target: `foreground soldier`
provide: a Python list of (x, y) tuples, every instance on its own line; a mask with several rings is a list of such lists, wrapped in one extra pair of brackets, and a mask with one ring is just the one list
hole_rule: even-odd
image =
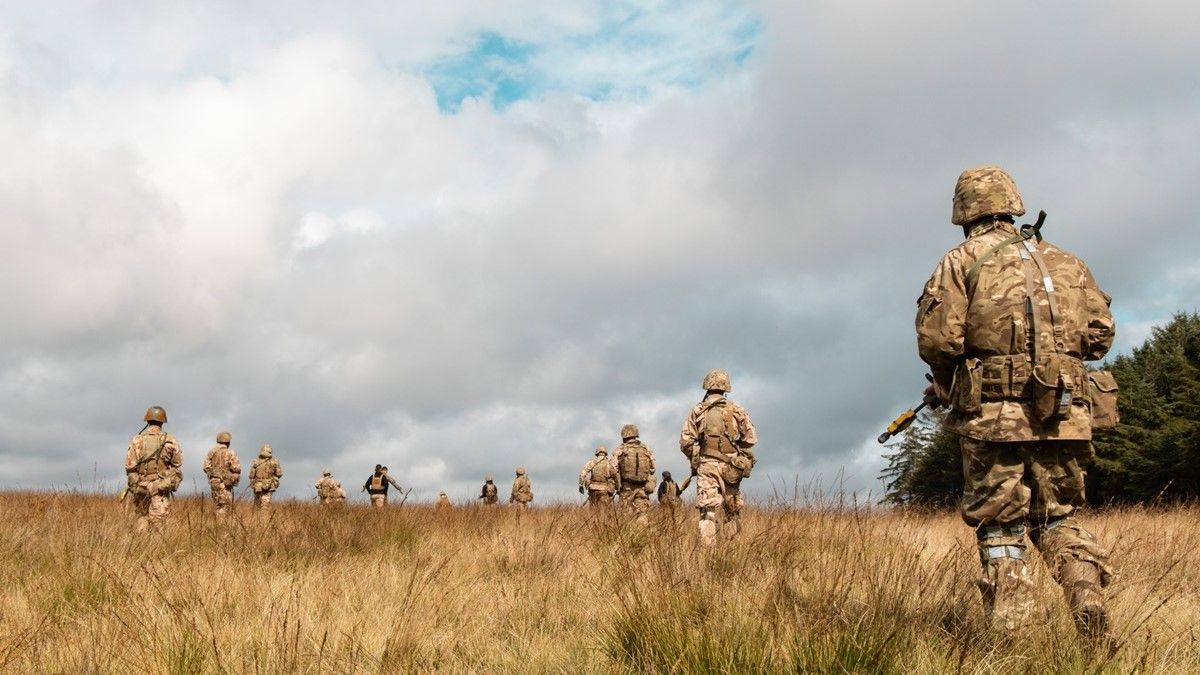
[(617, 471), (617, 481), (621, 506), (630, 510), (637, 516), (638, 521), (644, 523), (648, 522), (648, 512), (650, 507), (649, 494), (653, 491), (656, 462), (652, 451), (640, 441), (638, 428), (632, 424), (627, 424), (621, 429), (622, 444), (614, 450), (613, 456)]
[(478, 499), (482, 501), (485, 506), (495, 506), (498, 502), (498, 487), (494, 484), (492, 475), (488, 474), (485, 477), (485, 481), (482, 487), (481, 493)]
[(128, 494), (132, 495), (133, 508), (137, 516), (136, 531), (143, 532), (152, 527), (160, 531), (169, 514), (170, 496), (182, 483), (182, 452), (175, 437), (161, 429), (167, 420), (166, 412), (161, 406), (153, 406), (147, 410), (144, 416), (145, 426), (129, 443), (125, 463), (127, 478)]
[(965, 481), (962, 516), (976, 531), (983, 572), (979, 584), (991, 626), (1007, 633), (1024, 626), (1034, 610), (1035, 598), (1026, 559), (1025, 529), (1062, 587), (1079, 631), (1096, 637), (1105, 634), (1106, 610), (1101, 588), (1109, 582), (1108, 554), (1072, 516), (1084, 502), (1084, 469), (1092, 458), (1092, 415), (1115, 416), (1115, 383), (1107, 373), (1089, 373), (1082, 361), (1104, 358), (1114, 338), (1115, 328), (1108, 302), (1083, 261), (1041, 239), (1031, 227), (1023, 239), (1012, 223), (1026, 211), (1012, 177), (995, 165), (968, 169), (958, 179), (953, 200), (952, 223), (962, 225), (966, 241), (943, 256), (919, 297), (916, 327), (920, 357), (931, 366), (934, 382), (929, 391), (952, 407), (946, 424), (960, 436)]
[(597, 447), (594, 453), (594, 457), (585, 464), (579, 475), (579, 493), (588, 495), (588, 504), (593, 507), (612, 504), (614, 494), (617, 488), (616, 473), (610, 462), (605, 447)]
[(279, 461), (273, 457), (272, 446), (265, 443), (261, 448), (258, 456), (251, 465), (249, 476), (250, 486), (254, 494), (254, 504), (256, 508), (263, 509), (269, 507), (274, 492), (278, 490), (281, 478), (283, 474)]
[(670, 471), (664, 471), (662, 474), (662, 480), (658, 487), (657, 494), (658, 500), (661, 506), (665, 506), (673, 510), (677, 508), (681, 503), (681, 491), (679, 485), (673, 480)]
[(372, 507), (381, 508), (386, 505), (389, 485), (401, 491), (400, 486), (391, 477), (387, 475), (387, 469), (381, 465), (377, 464), (373, 473), (364, 484), (362, 490), (368, 493)]
[(526, 475), (524, 467), (517, 467), (515, 473), (515, 478), (511, 488), (510, 499), (510, 504), (514, 504), (521, 510), (527, 509), (529, 504), (533, 499), (533, 494), (530, 481)]
[(346, 499), (346, 493), (340, 481), (333, 479), (331, 471), (327, 470), (323, 473), (323, 477), (316, 482), (314, 486), (316, 488), (321, 505), (339, 504), (344, 503)]
[(740, 531), (740, 512), (744, 502), (740, 489), (740, 482), (749, 475), (756, 461), (752, 448), (757, 442), (756, 431), (748, 414), (743, 408), (724, 397), (731, 389), (730, 378), (724, 370), (716, 369), (708, 372), (701, 386), (706, 392), (705, 397), (693, 409), (684, 423), (680, 439), (680, 449), (689, 459), (697, 485), (697, 507), (700, 513), (699, 530), (702, 542), (709, 546), (715, 545), (718, 528), (717, 509), (722, 509), (725, 520), (730, 522), (735, 534)]
[(216, 514), (222, 516), (226, 514), (233, 500), (232, 488), (240, 482), (241, 467), (239, 458), (230, 447), (231, 433), (222, 430), (216, 437), (217, 446), (213, 447), (206, 455), (202, 468), (209, 481)]

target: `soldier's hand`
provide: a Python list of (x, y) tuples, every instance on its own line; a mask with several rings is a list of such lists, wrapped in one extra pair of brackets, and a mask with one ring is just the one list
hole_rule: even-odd
[(938, 396), (935, 385), (931, 383), (927, 386), (923, 392), (923, 396), (924, 400), (928, 401), (928, 404), (931, 409), (938, 409), (944, 404)]
[(581, 484), (578, 488), (579, 494), (581, 494), (581, 495), (585, 494), (585, 487)]

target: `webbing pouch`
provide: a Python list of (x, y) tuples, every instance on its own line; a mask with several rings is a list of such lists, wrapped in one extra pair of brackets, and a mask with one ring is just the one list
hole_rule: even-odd
[(974, 414), (982, 411), (982, 363), (980, 359), (972, 357), (963, 360), (956, 369), (951, 387), (951, 406), (954, 411), (966, 414)]
[(1055, 353), (1043, 357), (1034, 365), (1032, 383), (1032, 406), (1035, 420), (1045, 423), (1065, 419), (1077, 394), (1080, 382), (1075, 360), (1063, 354)]
[(1090, 402), (1091, 406), (1092, 430), (1110, 430), (1116, 427), (1120, 418), (1118, 404), (1118, 385), (1111, 371), (1094, 371), (1088, 373)]

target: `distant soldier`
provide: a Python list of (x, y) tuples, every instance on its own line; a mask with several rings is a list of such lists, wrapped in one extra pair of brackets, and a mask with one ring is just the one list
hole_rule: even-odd
[(401, 491), (401, 487), (387, 474), (387, 469), (381, 465), (377, 464), (373, 473), (364, 484), (362, 490), (369, 494), (371, 505), (376, 508), (381, 508), (386, 505), (389, 486), (395, 487), (397, 491)]
[(510, 504), (514, 504), (518, 508), (522, 510), (526, 510), (533, 499), (533, 494), (531, 484), (523, 467), (517, 467), (515, 473), (515, 478), (512, 485), (510, 497)]
[(680, 486), (673, 480), (670, 471), (662, 471), (662, 480), (658, 486), (657, 495), (660, 505), (674, 510), (682, 503)]
[(1116, 421), (1116, 384), (1110, 373), (1089, 371), (1083, 362), (1104, 358), (1115, 337), (1115, 325), (1106, 296), (1083, 261), (1041, 238), (1039, 225), (1016, 228), (1014, 218), (1026, 212), (1012, 176), (995, 165), (968, 169), (959, 176), (952, 201), (952, 223), (962, 226), (966, 240), (943, 256), (920, 295), (915, 323), (920, 357), (930, 366), (934, 382), (927, 392), (951, 407), (945, 425), (960, 436), (965, 482), (961, 514), (975, 531), (983, 570), (979, 583), (986, 612), (993, 629), (1009, 634), (1027, 625), (1038, 604), (1027, 563), (1026, 533), (1061, 586), (1079, 632), (1090, 637), (1105, 637), (1107, 617), (1103, 588), (1109, 581), (1108, 553), (1073, 515), (1084, 503), (1084, 471), (1095, 455), (1091, 443), (1093, 427)]
[(614, 450), (613, 459), (616, 466), (617, 482), (621, 506), (635, 514), (640, 523), (648, 523), (648, 512), (650, 507), (649, 496), (654, 489), (654, 478), (656, 471), (656, 462), (652, 451), (640, 441), (638, 428), (632, 424), (625, 424), (621, 430), (622, 444)]
[(317, 491), (321, 505), (341, 504), (345, 502), (346, 498), (346, 493), (340, 481), (333, 479), (331, 471), (327, 470), (323, 473), (323, 477), (316, 482), (314, 486)]
[(125, 463), (125, 470), (127, 475), (128, 495), (132, 495), (133, 509), (137, 516), (137, 531), (143, 532), (152, 527), (160, 531), (168, 516), (171, 496), (182, 482), (182, 452), (175, 437), (161, 429), (168, 419), (163, 407), (153, 406), (146, 411), (144, 418), (146, 425), (129, 443)]
[(444, 491), (440, 491), (436, 504), (436, 510), (443, 511), (452, 507), (452, 504), (446, 492)]
[(699, 530), (702, 542), (710, 547), (715, 544), (719, 525), (717, 509), (722, 509), (725, 521), (731, 525), (734, 534), (740, 531), (740, 512), (745, 502), (740, 489), (741, 480), (749, 476), (756, 461), (752, 448), (757, 442), (757, 434), (749, 415), (742, 407), (726, 398), (725, 394), (731, 391), (730, 378), (724, 370), (714, 369), (707, 374), (702, 384), (706, 396), (693, 409), (685, 421), (680, 435), (680, 449), (689, 459), (697, 485), (697, 507), (700, 513)]
[(603, 446), (596, 448), (593, 459), (586, 463), (579, 475), (579, 493), (588, 495), (588, 504), (593, 507), (612, 504), (617, 487), (616, 471), (609, 460), (606, 450)]
[(478, 499), (482, 501), (485, 506), (495, 506), (498, 502), (498, 487), (494, 484), (492, 475), (487, 474)]
[(264, 509), (269, 507), (274, 492), (278, 490), (283, 473), (279, 461), (273, 457), (272, 446), (264, 443), (261, 447), (258, 457), (252, 463), (249, 474), (250, 486), (254, 494), (254, 503), (256, 508)]
[(233, 501), (232, 489), (241, 481), (241, 463), (235, 452), (230, 448), (231, 434), (227, 431), (222, 431), (216, 437), (217, 445), (207, 452), (202, 468), (209, 481), (216, 514), (220, 516), (225, 515)]

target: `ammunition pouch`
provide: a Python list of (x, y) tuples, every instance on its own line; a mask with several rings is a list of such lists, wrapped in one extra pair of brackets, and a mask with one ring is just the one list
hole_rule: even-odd
[(1030, 396), (1029, 384), (1032, 374), (1032, 359), (1024, 354), (1014, 356), (990, 356), (981, 359), (981, 398), (983, 402), (1001, 400), (1025, 400)]
[(732, 466), (740, 472), (740, 478), (746, 478), (750, 476), (754, 465), (752, 459), (742, 454), (737, 454), (729, 462)]
[(1066, 418), (1069, 414), (1072, 403), (1080, 396), (1086, 376), (1086, 370), (1079, 359), (1060, 353), (1053, 353), (1043, 357), (1034, 365), (1032, 373), (1032, 410), (1034, 418), (1039, 422), (1045, 423), (1058, 421)]
[(960, 362), (955, 371), (950, 393), (950, 406), (956, 412), (970, 415), (978, 413), (982, 410), (982, 362), (980, 358), (969, 357)]
[(1089, 389), (1089, 398), (1093, 430), (1110, 430), (1115, 428), (1120, 418), (1118, 406), (1118, 385), (1111, 371), (1094, 371), (1088, 373)]

